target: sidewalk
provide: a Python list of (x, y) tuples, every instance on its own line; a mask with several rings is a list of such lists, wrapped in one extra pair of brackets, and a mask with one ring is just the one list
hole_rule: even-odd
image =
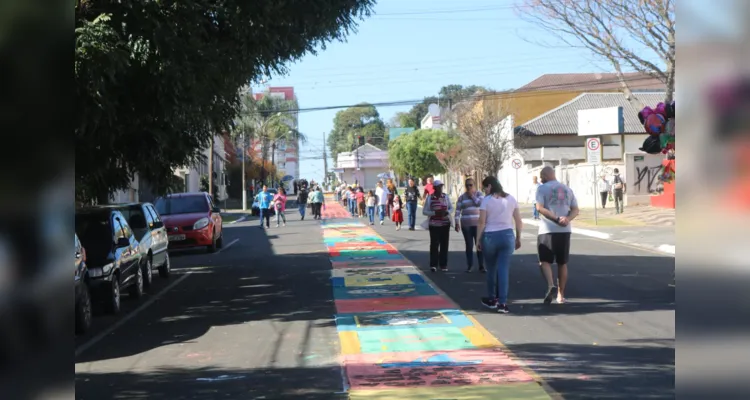
[[(641, 206), (626, 208), (624, 214), (616, 215), (613, 209), (598, 210), (598, 225), (594, 225), (593, 209), (582, 209), (580, 215), (573, 221), (573, 229), (574, 233), (605, 240), (613, 241), (667, 254), (674, 255), (676, 242), (674, 226), (674, 210), (655, 209), (651, 207)], [(538, 226), (539, 222), (533, 219), (533, 213), (531, 204), (520, 204), (523, 222), (528, 225)]]

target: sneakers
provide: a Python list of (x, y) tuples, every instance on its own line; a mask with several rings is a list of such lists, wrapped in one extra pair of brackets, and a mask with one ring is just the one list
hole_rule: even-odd
[(411, 231), (415, 231), (415, 228), (413, 227), (409, 227), (408, 230)]
[(380, 225), (383, 225), (384, 223), (384, 222), (382, 219), (380, 222)]
[(374, 222), (370, 222), (369, 225), (374, 225)]
[(558, 288), (554, 286), (548, 288), (547, 293), (544, 299), (544, 304), (549, 304), (553, 301), (552, 300), (556, 298), (558, 293)]
[(439, 268), (441, 269), (441, 272), (448, 272), (448, 267), (447, 266)]
[(482, 298), (481, 301), (482, 305), (490, 309), (497, 309), (498, 305), (497, 303), (497, 299), (493, 298)]
[(468, 273), (472, 272), (473, 267), (472, 266), (468, 266), (465, 272)]
[(397, 226), (396, 230), (399, 231), (401, 230), (401, 227), (399, 226)]
[(277, 228), (281, 225), (278, 224), (276, 224), (275, 227)]
[(487, 272), (486, 268), (482, 267), (480, 267), (479, 270), (480, 273), (485, 273)]
[(435, 267), (430, 267), (430, 269), (432, 272), (436, 272), (437, 270), (437, 268)]
[(508, 314), (510, 311), (507, 305), (508, 304), (499, 304), (496, 309), (498, 313), (504, 314)]

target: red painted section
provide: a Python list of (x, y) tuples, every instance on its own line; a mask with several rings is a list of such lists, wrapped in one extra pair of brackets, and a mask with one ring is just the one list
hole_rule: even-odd
[[(651, 196), (650, 201), (652, 207), (676, 209), (676, 195), (675, 191), (676, 185), (676, 177), (672, 182), (664, 183), (664, 190), (662, 194), (654, 196)], [(661, 162), (665, 169), (670, 168), (675, 172), (675, 160), (665, 160)]]

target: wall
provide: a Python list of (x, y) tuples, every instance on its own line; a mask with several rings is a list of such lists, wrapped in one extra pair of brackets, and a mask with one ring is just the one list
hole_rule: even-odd
[(651, 193), (656, 192), (659, 181), (658, 177), (662, 172), (662, 162), (666, 157), (661, 154), (653, 155), (642, 153), (626, 153), (625, 158), (625, 170), (627, 174), (625, 177), (630, 204), (650, 204)]

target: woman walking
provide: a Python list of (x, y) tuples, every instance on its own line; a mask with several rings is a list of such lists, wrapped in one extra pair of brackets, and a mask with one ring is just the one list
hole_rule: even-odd
[(357, 204), (358, 216), (360, 218), (364, 218), (366, 215), (365, 196), (364, 189), (360, 186), (356, 195)]
[(413, 231), (415, 230), (416, 220), (416, 215), (418, 200), (421, 200), (421, 195), (414, 179), (410, 177), (408, 181), (408, 186), (405, 192), (405, 202), (408, 215), (408, 230)]
[[(486, 194), (480, 206), (478, 232), (479, 237), (477, 245), (477, 249), (483, 252), (487, 269), (487, 297), (480, 299), (483, 305), (491, 309), (496, 309), (498, 313), (509, 313), (508, 305), (509, 271), (511, 256), (513, 252), (521, 247), (521, 237), (522, 223), (517, 200), (505, 192), (496, 177), (487, 177), (481, 182)], [(513, 229), (515, 225), (515, 237)]]
[(313, 215), (314, 219), (321, 219), (321, 208), (324, 200), (323, 195), (319, 187), (315, 187), (314, 191), (310, 196), (310, 200)]
[(375, 210), (377, 203), (377, 198), (374, 191), (370, 190), (366, 199), (367, 212), (369, 219), (369, 224), (374, 225)]
[(396, 225), (396, 230), (399, 231), (404, 220), (402, 208), (403, 206), (400, 196), (396, 195), (393, 200), (392, 206), (393, 210), (392, 215), (392, 220)]
[[(478, 243), (477, 238), (477, 233), (481, 203), (484, 197), (482, 193), (478, 191), (472, 178), (465, 179), (465, 191), (457, 200), (454, 220), (456, 233), (461, 231), (465, 240), (465, 249), (467, 264), (467, 273), (472, 271), (473, 267), (474, 249)], [(476, 252), (478, 263), (479, 271), (485, 273), (483, 254), (478, 248)]]
[(285, 189), (283, 187), (279, 187), (276, 195), (274, 195), (272, 203), (275, 210), (276, 216), (276, 227), (279, 227), (279, 219), (281, 218), (283, 221), (283, 226), (286, 226), (285, 211), (286, 202), (287, 198)]
[(434, 189), (433, 193), (426, 197), (423, 207), (423, 215), (428, 216), (428, 220), (430, 236), (430, 265), (431, 271), (436, 272), (438, 265), (443, 273), (448, 271), (447, 263), (448, 259), (448, 248), (451, 222), (452, 204), (447, 195), (443, 193), (443, 183), (439, 180), (435, 180), (432, 184)]

